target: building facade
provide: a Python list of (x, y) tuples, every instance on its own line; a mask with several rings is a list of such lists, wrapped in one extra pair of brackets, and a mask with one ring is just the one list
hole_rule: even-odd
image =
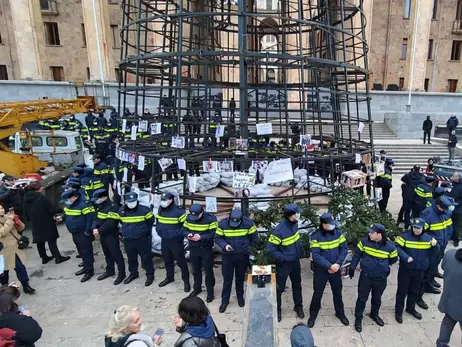
[[(118, 80), (117, 63), (120, 59), (121, 0), (0, 0), (0, 80), (51, 80), (76, 82), (97, 81), (114, 82)], [(371, 88), (378, 90), (410, 90), (441, 92), (458, 92), (462, 90), (462, 0), (368, 0), (363, 2), (367, 21), (366, 30), (369, 43), (369, 64)], [(264, 51), (276, 51), (279, 44), (273, 35), (267, 35), (262, 40), (261, 46)], [(268, 66), (260, 78), (267, 81), (278, 81), (277, 67)], [(258, 7), (277, 12), (279, 4), (277, 0), (258, 0)]]

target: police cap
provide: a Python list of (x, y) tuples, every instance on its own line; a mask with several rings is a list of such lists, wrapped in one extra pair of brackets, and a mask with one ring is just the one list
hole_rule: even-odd
[(243, 216), (243, 214), (241, 210), (239, 209), (233, 209), (230, 214), (229, 217), (229, 225), (232, 227), (237, 227), (241, 224)]
[(419, 229), (423, 229), (425, 225), (425, 220), (421, 218), (414, 218), (411, 223), (412, 227), (419, 228)]
[(194, 221), (198, 220), (200, 215), (203, 211), (203, 209), (202, 205), (198, 204), (192, 204), (189, 209), (189, 218), (193, 221)]
[(102, 197), (108, 197), (108, 193), (107, 189), (102, 188), (97, 190), (93, 193), (93, 197), (94, 199), (98, 199)]
[(300, 213), (302, 212), (300, 208), (297, 204), (288, 204), (284, 206), (283, 211), (284, 213), (289, 214), (293, 214)]
[(138, 200), (138, 195), (134, 192), (129, 192), (124, 195), (124, 198), (125, 202), (134, 202)]
[(174, 195), (170, 193), (163, 193), (161, 197), (162, 200), (169, 200), (174, 199)]
[(382, 233), (382, 234), (386, 232), (386, 229), (382, 224), (376, 223), (369, 225), (368, 232), (370, 233), (375, 232)]

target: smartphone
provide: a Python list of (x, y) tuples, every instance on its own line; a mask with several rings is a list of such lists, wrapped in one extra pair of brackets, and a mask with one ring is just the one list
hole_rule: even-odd
[(18, 309), (18, 311), (22, 312), (28, 310), (28, 307), (26, 306), (19, 306)]
[(153, 340), (155, 340), (155, 338), (156, 338), (163, 335), (164, 334), (164, 330), (160, 328), (158, 328), (155, 333), (153, 337)]

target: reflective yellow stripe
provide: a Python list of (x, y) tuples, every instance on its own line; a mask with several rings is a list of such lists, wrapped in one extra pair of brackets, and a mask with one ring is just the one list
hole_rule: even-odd
[(103, 183), (98, 181), (98, 182), (93, 183), (92, 185), (92, 189), (95, 190), (102, 188), (104, 188), (104, 184)]
[(366, 246), (363, 245), (361, 241), (360, 240), (357, 246), (361, 251), (373, 257), (385, 259), (390, 258), (397, 257), (397, 250), (393, 250), (392, 252), (389, 252), (381, 250)]
[(99, 219), (106, 219), (108, 218), (108, 214), (107, 213), (99, 212), (98, 210), (97, 217)]
[(98, 210), (97, 217), (99, 219), (119, 219), (119, 215), (115, 212), (104, 213), (99, 211)]
[(257, 230), (256, 226), (254, 224), (249, 230), (249, 232), (247, 233), (251, 234), (255, 233)]
[(241, 237), (250, 234), (250, 229), (224, 229), (218, 228), (216, 233), (219, 235), (223, 235), (227, 237)]
[(179, 221), (180, 223), (184, 223), (187, 217), (187, 215), (185, 212), (181, 217), (180, 215)]
[(189, 223), (187, 220), (184, 224), (184, 227), (192, 231), (201, 232), (217, 228), (218, 224), (219, 223), (215, 222), (208, 224), (197, 224)]
[(381, 174), (383, 175), (379, 175), (379, 177), (387, 178), (391, 180), (392, 178), (393, 177), (389, 174)]
[[(446, 226), (445, 222), (440, 222), (442, 223), (438, 223), (430, 224), (429, 227), (430, 230), (435, 231), (442, 230), (446, 228)], [(428, 225), (427, 222), (426, 225)]]
[(406, 240), (404, 239), (400, 236), (399, 236), (395, 239), (395, 243), (396, 243), (401, 246), (404, 247), (406, 243)]
[(121, 216), (120, 219), (122, 223), (134, 223), (143, 222), (145, 221), (145, 217), (143, 216)]
[(83, 209), (82, 210), (82, 214), (85, 215), (90, 213), (95, 212), (95, 208), (93, 206), (89, 206)]
[(109, 172), (109, 170), (108, 169), (104, 169), (102, 170), (94, 170), (94, 174), (97, 175), (101, 175), (110, 173)]
[(282, 242), (282, 240), (281, 239), (274, 235), (270, 235), (269, 240), (268, 238), (268, 242), (272, 243), (276, 245), (280, 245)]
[(424, 198), (432, 198), (432, 193), (430, 192), (426, 192), (428, 193), (424, 192), (424, 190), (422, 188), (418, 187), (414, 189), (415, 192), (419, 197)]
[(449, 218), (449, 219), (444, 222), (443, 222), (445, 226), (446, 227), (451, 226), (453, 223), (451, 218)]
[(416, 241), (410, 241), (404, 240), (405, 242), (405, 247), (413, 249), (429, 249), (433, 246), (431, 246), (431, 241), (426, 242)]
[(297, 242), (300, 238), (300, 237), (298, 230), (295, 234), (290, 237), (283, 239), (281, 245), (284, 246), (288, 246), (293, 244)]
[(179, 217), (164, 217), (157, 214), (156, 216), (157, 222), (164, 224), (171, 224), (171, 225), (180, 223), (180, 219), (182, 216), (178, 218)]
[(144, 218), (147, 220), (148, 219), (150, 219), (154, 217), (153, 213), (151, 211), (147, 213)]
[(320, 242), (316, 240), (312, 240), (309, 245), (313, 248), (318, 248), (326, 250), (331, 249), (337, 248), (338, 247), (344, 242), (346, 242), (346, 239), (344, 235), (342, 234), (338, 239), (330, 241)]
[(394, 250), (390, 253), (389, 254), (389, 258), (393, 258), (398, 256), (398, 253), (396, 249)]
[(70, 216), (78, 216), (82, 215), (82, 211), (80, 210), (68, 209), (70, 208), (64, 208), (64, 211), (65, 215)]

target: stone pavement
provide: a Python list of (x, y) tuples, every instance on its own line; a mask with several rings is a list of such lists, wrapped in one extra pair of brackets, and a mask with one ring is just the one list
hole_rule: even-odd
[[(46, 265), (41, 264), (35, 249), (29, 249), (30, 260), (28, 266), (32, 286), (38, 291), (35, 296), (21, 295), (21, 304), (27, 305), (44, 330), (42, 339), (37, 343), (36, 347), (100, 347), (104, 345), (103, 337), (110, 316), (117, 307), (123, 304), (137, 305), (141, 308), (144, 331), (149, 334), (153, 334), (157, 328), (163, 328), (165, 332), (162, 347), (172, 347), (178, 336), (173, 327), (172, 320), (179, 302), (185, 295), (181, 287), (179, 272), (176, 268), (177, 282), (160, 289), (157, 284), (165, 277), (162, 260), (155, 259), (156, 279), (152, 287), (144, 288), (144, 276), (128, 285), (113, 286), (113, 280), (97, 281), (95, 277), (103, 272), (104, 258), (99, 243), (95, 242), (96, 276), (90, 281), (83, 284), (73, 274), (78, 270), (73, 243), (64, 227), (60, 227), (59, 245), (62, 252), (72, 256), (72, 260), (58, 266), (52, 262)], [(313, 331), (317, 347), (384, 347), (434, 347), (442, 316), (437, 309), (439, 295), (426, 294), (425, 299), (430, 305), (429, 311), (419, 310), (423, 315), (423, 319), (418, 321), (404, 313), (404, 323), (400, 325), (394, 319), (394, 298), (396, 290), (396, 281), (397, 265), (394, 265), (389, 279), (389, 283), (383, 297), (382, 316), (386, 323), (385, 327), (379, 327), (366, 316), (364, 320), (363, 332), (359, 334), (355, 332), (353, 326), (345, 327), (335, 318), (331, 292), (328, 286), (322, 301), (322, 309)], [(215, 267), (215, 273), (217, 284), (215, 291), (217, 298), (209, 306), (218, 327), (226, 332), (230, 347), (241, 347), (244, 319), (243, 314), (244, 310), (238, 307), (234, 295), (225, 314), (218, 314), (219, 298), (221, 290), (221, 268)], [(292, 295), (288, 281), (289, 288), (283, 296), (283, 321), (278, 325), (279, 347), (290, 347), (290, 333), (297, 320), (293, 311)], [(358, 275), (353, 280), (344, 279), (344, 301), (348, 318), (352, 324), (354, 319), (353, 313), (357, 292)], [(312, 293), (312, 275), (309, 271), (308, 259), (302, 261), (303, 292), (305, 304), (305, 312), (307, 315)], [(389, 206), (392, 212), (397, 213), (401, 204), (399, 178), (396, 178)], [(451, 346), (461, 346), (461, 330), (456, 326)], [(205, 293), (200, 295), (205, 301)]]

